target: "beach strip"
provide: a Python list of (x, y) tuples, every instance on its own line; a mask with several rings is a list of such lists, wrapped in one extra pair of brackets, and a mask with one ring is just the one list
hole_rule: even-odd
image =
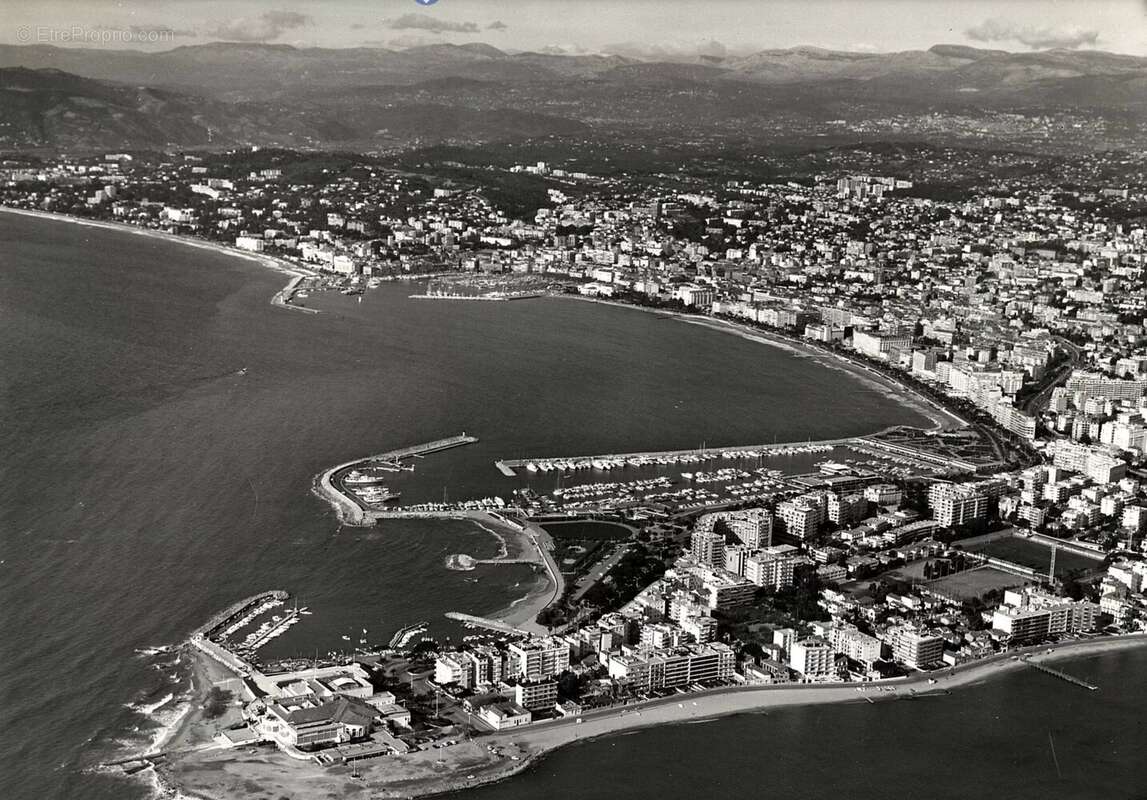
[(113, 231), (124, 232), (164, 241), (173, 242), (255, 262), (263, 267), (292, 276), (287, 285), (270, 299), (272, 305), (311, 314), (321, 313), (315, 309), (295, 305), (290, 302), (302, 281), (308, 277), (315, 277), (313, 273), (298, 265), (274, 256), (246, 251), (229, 245), (142, 227), (126, 223), (90, 219), (64, 214), (32, 210), (0, 205), (0, 212), (62, 222)]

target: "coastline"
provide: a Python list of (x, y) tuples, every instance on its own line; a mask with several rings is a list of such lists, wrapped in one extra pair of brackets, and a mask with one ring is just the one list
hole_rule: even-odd
[(527, 521), (525, 535), (538, 554), (546, 575), (545, 583), (540, 582), (528, 592), (526, 596), (495, 615), (496, 619), (531, 634), (542, 635), (548, 634), (549, 630), (536, 622), (537, 615), (560, 600), (565, 591), (565, 581), (550, 552), (552, 548), (552, 541), (548, 533), (535, 523)]
[(491, 564), (528, 562), (544, 568), (544, 578), (535, 582), (524, 596), (513, 601), (506, 607), (488, 616), (488, 618), (516, 628), (530, 635), (546, 635), (549, 631), (535, 621), (538, 614), (561, 598), (565, 589), (564, 579), (550, 553), (552, 542), (548, 534), (538, 524), (527, 521), (521, 529), (494, 515), (480, 510), (439, 515), (444, 518), (466, 519), (501, 540), (506, 550), (505, 554), (496, 558), (482, 559), (478, 563)]
[(667, 316), (689, 324), (697, 325), (786, 351), (799, 358), (810, 358), (818, 361), (827, 368), (841, 370), (865, 384), (880, 391), (930, 420), (934, 425), (928, 430), (936, 432), (967, 427), (967, 422), (905, 384), (841, 355), (767, 331), (750, 327), (744, 324), (699, 314), (690, 314), (669, 309), (662, 309), (579, 295), (561, 295), (560, 299), (570, 299)]
[(285, 287), (271, 297), (270, 303), (275, 306), (310, 314), (319, 314), (320, 310), (295, 305), (290, 302), (300, 283), (312, 274), (301, 267), (278, 257), (246, 251), (220, 243), (133, 225), (128, 223), (89, 219), (72, 215), (18, 208), (0, 205), (0, 213), (16, 214), (36, 218), (129, 233), (159, 240), (173, 242), (255, 262), (264, 267), (291, 276)]
[[(561, 295), (562, 298), (660, 314), (778, 348), (800, 357), (818, 359), (831, 368), (838, 368), (916, 411), (933, 422), (932, 432), (967, 427), (967, 422), (905, 384), (845, 357), (782, 336), (734, 322), (707, 316), (688, 314), (668, 309), (660, 309), (581, 295)], [(292, 276), (287, 284), (270, 298), (271, 305), (309, 314), (322, 313), (317, 309), (295, 305), (290, 302), (301, 281), (312, 274), (298, 265), (270, 255), (253, 253), (219, 243), (119, 222), (89, 219), (72, 215), (0, 205), (1, 212), (125, 232), (191, 246), (256, 262), (264, 267)], [(908, 401), (899, 393), (907, 393), (912, 399)]]
[[(1033, 647), (935, 673), (869, 683), (827, 684), (790, 684), (730, 687), (583, 713), (581, 724), (571, 719), (549, 721), (506, 732), (494, 733), (440, 750), (419, 751), (362, 763), (354, 780), (348, 767), (326, 768), (292, 759), (276, 751), (245, 749), (242, 756), (220, 749), (202, 749), (172, 754), (170, 763), (161, 767), (163, 777), (184, 793), (205, 800), (228, 800), (252, 796), (252, 786), (272, 795), (300, 796), (369, 790), (373, 798), (409, 798), (435, 795), (505, 780), (530, 768), (560, 747), (659, 725), (691, 723), (788, 707), (845, 703), (882, 703), (922, 696), (942, 695), (1026, 668), (1024, 662), (1012, 658), (1027, 653), (1033, 663), (1044, 663), (1147, 645), (1147, 634), (1131, 634)], [(490, 754), (489, 745), (501, 748), (503, 756)]]

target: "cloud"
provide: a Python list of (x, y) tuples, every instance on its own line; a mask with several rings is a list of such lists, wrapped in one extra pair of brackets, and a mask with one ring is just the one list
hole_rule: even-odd
[(409, 13), (389, 21), (387, 25), (392, 29), (399, 30), (420, 30), (435, 33), (476, 33), (480, 30), (478, 25), (473, 22), (453, 22), (425, 14)]
[(487, 25), (487, 30), (495, 30), (499, 31), (506, 30), (509, 26), (505, 23), (500, 20), (495, 20)]
[(268, 11), (256, 17), (245, 17), (218, 24), (208, 32), (210, 36), (225, 40), (247, 42), (265, 42), (275, 40), (285, 33), (302, 27), (311, 21), (307, 15), (292, 11)]
[(720, 59), (729, 55), (729, 49), (721, 42), (710, 39), (697, 42), (675, 42), (655, 44), (648, 44), (632, 42), (625, 42), (605, 45), (602, 49), (604, 53), (646, 60), (666, 60), (670, 61), (703, 57)]
[(1000, 42), (1015, 41), (1034, 49), (1061, 48), (1075, 49), (1084, 46), (1094, 46), (1099, 38), (1099, 32), (1094, 29), (1088, 29), (1076, 26), (1044, 26), (1025, 24), (999, 18), (992, 18), (966, 30), (965, 33), (970, 39), (981, 42)]

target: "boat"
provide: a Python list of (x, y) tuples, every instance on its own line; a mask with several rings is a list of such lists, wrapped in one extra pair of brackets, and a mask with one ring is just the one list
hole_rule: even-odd
[(356, 470), (353, 470), (343, 478), (343, 482), (348, 485), (359, 486), (366, 486), (378, 484), (384, 482), (387, 478), (386, 476), (370, 474)]
[(365, 502), (373, 504), (389, 502), (399, 499), (402, 493), (389, 490), (386, 486), (371, 486), (355, 493)]
[(407, 466), (396, 460), (397, 461), (380, 461), (372, 464), (371, 469), (387, 471), (387, 472), (414, 471), (414, 465)]

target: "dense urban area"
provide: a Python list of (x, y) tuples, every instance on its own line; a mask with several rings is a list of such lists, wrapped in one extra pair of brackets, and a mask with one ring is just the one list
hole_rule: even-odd
[[(449, 644), (402, 635), (380, 652), (275, 671), (255, 658), (259, 634), (237, 645), (237, 631), (284, 606), (283, 597), (263, 596), (229, 610), (197, 634), (192, 643), (238, 676), (200, 711), (228, 746), (268, 742), (326, 765), (449, 747), (472, 737), (524, 726), (579, 724), (597, 714), (745, 686), (901, 682), (925, 692), (936, 675), (984, 660), (1020, 658), (1057, 642), (1142, 630), (1147, 586), (1145, 472), (1147, 386), (1144, 189), (1107, 176), (1140, 172), (1141, 157), (1117, 152), (1081, 155), (1052, 180), (1025, 154), (911, 147), (897, 159), (898, 171), (855, 169), (883, 159), (862, 147), (816, 152), (775, 182), (665, 173), (602, 175), (575, 163), (529, 160), (479, 168), (428, 154), (425, 162), (252, 149), (213, 154), (115, 153), (97, 157), (11, 158), (0, 167), (0, 202), (9, 207), (117, 222), (209, 241), (274, 261), (296, 274), (279, 299), (300, 309), (318, 292), (361, 293), (392, 279), (416, 280), (427, 302), (574, 296), (671, 312), (835, 359), (866, 379), (894, 386), (937, 420), (934, 430), (899, 428), (824, 448), (823, 459), (799, 475), (768, 468), (766, 450), (525, 462), (505, 470), (583, 477), (545, 497), (522, 489), (512, 497), (405, 508), (408, 513), (491, 512), (509, 536), (541, 526), (546, 559), (555, 560), (564, 591), (528, 625), (500, 625)], [(405, 509), (364, 493), (357, 499), (380, 516)], [(674, 474), (626, 479), (626, 469), (671, 466)], [(496, 741), (487, 748), (496, 757), (519, 758)], [(950, 181), (978, 171), (1006, 177)]]

